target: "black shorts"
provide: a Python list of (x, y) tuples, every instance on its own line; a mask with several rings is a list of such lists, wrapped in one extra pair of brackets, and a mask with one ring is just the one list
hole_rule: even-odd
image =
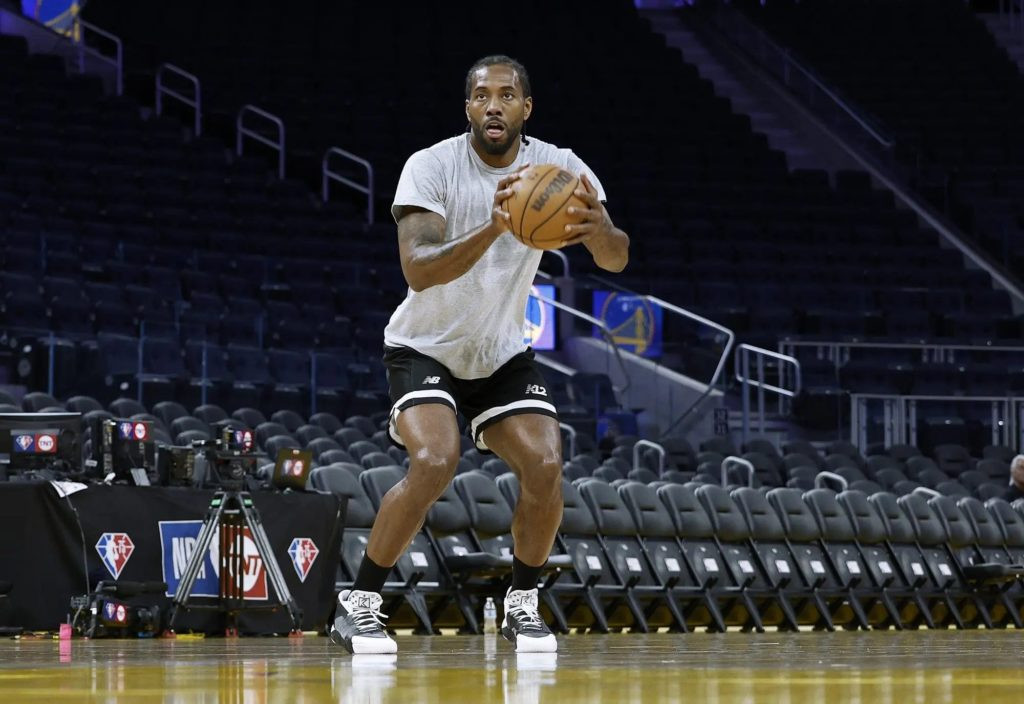
[(470, 380), (456, 378), (439, 362), (408, 347), (385, 347), (383, 361), (387, 369), (390, 395), (393, 404), (389, 421), (389, 434), (391, 441), (404, 449), (397, 427), (398, 414), (408, 408), (423, 403), (440, 403), (462, 413), (469, 423), (470, 434), (479, 450), (490, 452), (482, 438), (482, 432), (491, 425), (509, 416), (532, 413), (558, 418), (556, 409), (548, 394), (545, 381), (536, 364), (533, 351), (529, 349), (515, 356), (488, 377)]

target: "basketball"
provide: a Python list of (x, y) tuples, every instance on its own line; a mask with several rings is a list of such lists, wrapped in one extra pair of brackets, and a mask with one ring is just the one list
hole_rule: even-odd
[(577, 176), (556, 165), (546, 164), (529, 167), (512, 186), (513, 194), (503, 205), (511, 217), (511, 229), (515, 237), (528, 246), (540, 249), (556, 249), (562, 247), (566, 239), (565, 226), (579, 223), (581, 219), (569, 215), (567, 211), (570, 206), (586, 208), (586, 204), (574, 194), (580, 182)]

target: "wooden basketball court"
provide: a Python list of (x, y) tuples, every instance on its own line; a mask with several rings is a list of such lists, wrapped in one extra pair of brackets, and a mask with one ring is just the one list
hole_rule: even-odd
[(862, 703), (1019, 702), (1024, 692), (1024, 638), (1019, 631), (923, 631), (915, 632), (822, 633), (594, 635), (561, 637), (558, 655), (516, 655), (505, 641), (491, 636), (400, 636), (398, 656), (351, 656), (321, 637), (285, 638), (60, 641), (28, 639), (0, 641), (0, 702), (50, 701), (255, 703), (268, 702), (363, 702), (367, 703), (540, 702), (854, 702)]

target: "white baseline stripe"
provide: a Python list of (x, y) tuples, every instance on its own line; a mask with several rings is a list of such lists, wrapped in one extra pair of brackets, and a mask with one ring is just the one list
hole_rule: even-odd
[(475, 440), (477, 433), (477, 429), (479, 425), (494, 417), (512, 410), (528, 408), (535, 408), (545, 410), (553, 413), (557, 413), (555, 406), (548, 402), (529, 399), (516, 401), (506, 405), (491, 408), (480, 414), (471, 421), (471, 430), (472, 436)]

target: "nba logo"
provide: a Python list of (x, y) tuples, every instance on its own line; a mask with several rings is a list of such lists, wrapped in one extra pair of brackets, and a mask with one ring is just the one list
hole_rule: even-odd
[(16, 451), (26, 453), (34, 451), (35, 441), (35, 435), (25, 434), (14, 436), (14, 444)]
[(134, 543), (126, 533), (103, 533), (95, 546), (105, 567), (114, 579), (118, 579), (122, 571), (134, 550)]
[(304, 583), (319, 552), (314, 542), (308, 538), (294, 538), (288, 549), (288, 553), (291, 558), (292, 562), (300, 581)]
[(119, 424), (119, 434), (121, 438), (127, 439), (131, 439), (133, 435), (134, 428), (132, 422), (123, 422)]

